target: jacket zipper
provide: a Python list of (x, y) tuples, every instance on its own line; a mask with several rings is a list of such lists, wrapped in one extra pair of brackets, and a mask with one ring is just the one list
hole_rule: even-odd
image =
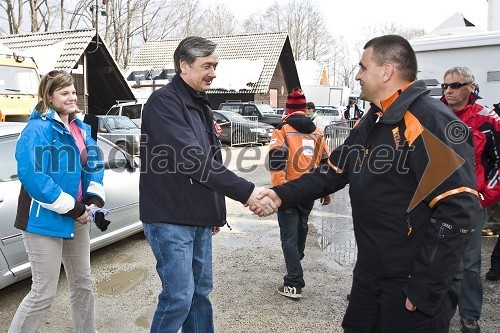
[(408, 229), (407, 238), (410, 238), (413, 228), (412, 229), (411, 221), (409, 217), (407, 217), (407, 221), (406, 219)]
[[(444, 226), (443, 228), (442, 224), (439, 230), (437, 242), (440, 242), (438, 241), (444, 239), (445, 235), (444, 234)], [(432, 252), (430, 257), (430, 261), (434, 261), (433, 260), (437, 251), (438, 243), (436, 243), (436, 244)]]

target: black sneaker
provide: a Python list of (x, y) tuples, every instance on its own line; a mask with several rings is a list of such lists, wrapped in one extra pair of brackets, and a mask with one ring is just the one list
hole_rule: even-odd
[(500, 280), (500, 271), (492, 269), (490, 269), (486, 274), (485, 276), (487, 280), (494, 281)]
[(466, 319), (460, 318), (461, 326), (461, 332), (464, 333), (478, 333), (480, 332), (480, 328), (478, 323), (476, 320), (470, 319)]
[(302, 287), (294, 287), (283, 285), (279, 286), (276, 289), (279, 294), (287, 297), (296, 299), (302, 297), (301, 288)]

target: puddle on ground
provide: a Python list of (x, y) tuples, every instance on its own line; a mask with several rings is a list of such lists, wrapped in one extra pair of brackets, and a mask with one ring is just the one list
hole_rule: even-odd
[(336, 219), (334, 220), (329, 219), (321, 221), (321, 235), (318, 239), (318, 246), (324, 251), (333, 253), (335, 262), (342, 266), (353, 266), (357, 258), (357, 247), (354, 235), (352, 223), (352, 219)]
[(135, 320), (135, 324), (140, 327), (142, 327), (146, 329), (149, 329), (150, 327), (150, 323), (148, 319), (145, 316), (141, 315)]
[(338, 241), (334, 242), (327, 236), (320, 236), (318, 240), (318, 244), (320, 248), (324, 251), (333, 253), (335, 262), (342, 266), (353, 266), (356, 261), (357, 257), (357, 251), (356, 242), (353, 240)]
[(110, 295), (117, 295), (128, 291), (132, 289), (136, 286), (146, 278), (146, 270), (139, 269), (135, 269), (130, 271), (123, 271), (112, 275), (106, 280), (97, 283), (96, 288), (99, 293)]

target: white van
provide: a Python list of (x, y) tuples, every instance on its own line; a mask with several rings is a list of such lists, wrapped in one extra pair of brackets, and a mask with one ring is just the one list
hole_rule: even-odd
[(132, 120), (138, 127), (141, 127), (141, 123), (142, 111), (144, 107), (145, 101), (129, 101), (125, 102), (120, 102), (112, 106), (107, 113), (107, 115), (117, 115), (126, 116)]

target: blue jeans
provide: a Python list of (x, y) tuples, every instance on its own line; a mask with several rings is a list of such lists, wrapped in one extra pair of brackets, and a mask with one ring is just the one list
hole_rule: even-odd
[(158, 298), (158, 303), (151, 326), (151, 333), (177, 333), (182, 326), (182, 333), (196, 332), (214, 333), (212, 304), (208, 296), (213, 287), (212, 278), (212, 232), (211, 227), (184, 226), (165, 223), (144, 223), (144, 232), (147, 240), (151, 247), (157, 262), (156, 268), (162, 284), (162, 290)]
[(292, 209), (279, 209), (277, 214), (280, 228), (280, 236), (287, 272), (287, 273), (284, 277), (284, 284), (288, 286), (299, 287), (304, 287), (305, 283), (303, 277), (303, 270), (300, 262), (304, 255), (305, 246), (308, 230), (308, 218), (314, 204), (314, 201), (307, 204), (294, 206)]
[(485, 210), (481, 209), (478, 214), (475, 223), (475, 230), (465, 251), (463, 262), (463, 270), (462, 291), (458, 303), (459, 312), (461, 317), (467, 319), (479, 320), (481, 314), (483, 299), (483, 290), (481, 276), (481, 245), (482, 229), (485, 218)]

